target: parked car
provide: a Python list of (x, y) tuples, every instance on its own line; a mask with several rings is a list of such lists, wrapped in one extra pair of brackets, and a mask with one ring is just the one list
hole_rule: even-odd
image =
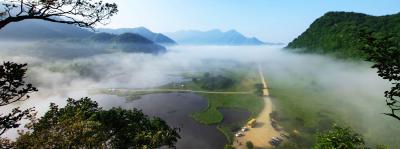
[(249, 128), (247, 127), (242, 127), (241, 131), (244, 132), (249, 130)]
[(270, 140), (269, 143), (274, 146), (277, 146), (282, 142), (274, 140)]
[(279, 135), (282, 137), (288, 139), (290, 138), (290, 135), (287, 133), (284, 132)]
[(274, 138), (280, 141), (283, 141), (283, 138), (282, 138), (278, 136), (279, 137), (276, 137)]
[(278, 146), (283, 140), (282, 138), (278, 137), (272, 137), (270, 141), (269, 142), (270, 144), (274, 146)]
[(240, 132), (239, 132), (235, 134), (236, 137), (240, 137), (245, 135), (244, 134)]

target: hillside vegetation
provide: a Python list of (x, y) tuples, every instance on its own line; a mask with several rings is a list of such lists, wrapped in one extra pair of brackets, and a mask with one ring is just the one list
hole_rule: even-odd
[(323, 16), (314, 21), (307, 30), (298, 37), (288, 44), (287, 48), (294, 49), (301, 49), (301, 51), (309, 53), (328, 54), (343, 58), (364, 58), (365, 54), (363, 51), (359, 50), (363, 44), (359, 41), (360, 31), (364, 30), (369, 31), (374, 33), (374, 36), (381, 36), (387, 34), (395, 34), (396, 36), (400, 36), (400, 13), (383, 16), (373, 16), (360, 13), (348, 12), (328, 12)]
[(227, 89), (228, 89), (234, 85), (234, 80), (230, 78), (220, 75), (218, 75), (214, 76), (209, 73), (205, 73), (202, 78), (193, 78), (192, 81), (198, 84), (201, 84), (201, 88), (203, 89), (210, 90)]
[[(13, 49), (29, 49), (30, 53), (45, 53), (47, 57), (54, 57), (73, 58), (120, 51), (136, 53), (146, 53), (157, 54), (166, 52), (166, 48), (139, 33), (123, 33), (119, 34), (101, 33), (96, 33), (77, 26), (66, 24), (62, 24), (40, 20), (27, 20), (9, 25), (0, 31), (0, 42), (18, 42), (23, 41), (27, 43), (32, 42), (32, 47), (15, 48), (18, 45), (13, 45)], [(114, 51), (110, 51), (110, 49), (114, 49)], [(152, 32), (148, 30), (149, 34)]]

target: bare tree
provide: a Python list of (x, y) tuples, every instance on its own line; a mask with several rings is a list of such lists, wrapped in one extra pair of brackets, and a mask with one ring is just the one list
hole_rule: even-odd
[(8, 24), (13, 22), (17, 22), (28, 19), (38, 19), (47, 21), (54, 22), (77, 25), (77, 26), (84, 27), (93, 28), (96, 23), (106, 24), (110, 18), (112, 16), (118, 12), (117, 5), (114, 3), (105, 3), (101, 1), (85, 0), (4, 0), (4, 2), (0, 2), (0, 29)]

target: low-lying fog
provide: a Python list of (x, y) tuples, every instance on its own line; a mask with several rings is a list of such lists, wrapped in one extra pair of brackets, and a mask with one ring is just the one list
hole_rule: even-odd
[[(391, 120), (379, 121), (383, 119), (391, 119), (381, 114), (387, 111), (382, 93), (391, 85), (377, 76), (376, 71), (370, 68), (368, 63), (336, 60), (322, 56), (290, 53), (277, 46), (181, 46), (169, 47), (167, 53), (158, 55), (128, 53), (88, 52), (92, 54), (79, 54), (84, 50), (88, 50), (82, 46), (78, 46), (67, 44), (49, 48), (37, 47), (35, 43), (12, 43), (1, 43), (0, 61), (12, 61), (22, 63), (28, 63), (29, 69), (27, 81), (38, 87), (39, 92), (32, 94), (32, 99), (17, 104), (25, 108), (34, 106), (42, 114), (48, 107), (50, 102), (55, 102), (63, 106), (67, 97), (78, 98), (91, 95), (87, 93), (87, 89), (104, 88), (141, 88), (157, 86), (180, 79), (179, 74), (190, 72), (215, 70), (229, 68), (233, 69), (242, 64), (247, 64), (256, 68), (256, 64), (261, 64), (267, 73), (267, 78), (284, 79), (287, 83), (303, 77), (312, 78), (319, 87), (331, 90), (333, 96), (337, 95), (337, 102), (352, 104), (360, 115), (363, 125), (373, 128), (381, 129), (388, 124), (383, 124), (395, 122)], [(15, 132), (9, 131), (7, 136), (12, 137)], [(107, 101), (102, 101), (100, 105), (108, 105)], [(7, 111), (3, 107), (2, 112)], [(71, 50), (75, 54), (70, 54)]]

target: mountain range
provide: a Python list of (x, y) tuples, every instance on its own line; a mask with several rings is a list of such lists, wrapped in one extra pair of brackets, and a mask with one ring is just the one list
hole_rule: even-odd
[[(56, 47), (65, 42), (69, 44), (80, 44), (80, 46), (87, 46), (83, 49), (97, 48), (91, 54), (99, 52), (109, 51), (109, 49), (120, 50), (128, 52), (155, 53), (165, 52), (166, 48), (161, 45), (174, 45), (178, 43), (183, 44), (210, 45), (260, 45), (267, 44), (255, 38), (249, 38), (234, 30), (223, 32), (217, 29), (204, 32), (198, 31), (183, 31), (172, 33), (168, 33), (173, 37), (172, 39), (165, 35), (160, 33), (155, 33), (144, 27), (132, 28), (110, 29), (100, 28), (97, 33), (90, 30), (72, 25), (56, 23), (40, 20), (25, 20), (20, 22), (9, 24), (0, 31), (0, 41), (36, 41), (38, 46), (44, 49), (48, 49)], [(55, 55), (62, 55), (62, 53), (58, 53)], [(58, 50), (64, 52), (67, 50)], [(74, 49), (74, 51), (78, 51), (78, 49)], [(102, 48), (104, 50), (98, 50)]]
[(136, 28), (120, 28), (116, 29), (102, 28), (98, 28), (97, 30), (98, 32), (102, 32), (119, 35), (125, 33), (133, 33), (138, 34), (156, 43), (166, 45), (175, 45), (176, 43), (175, 41), (168, 37), (160, 33), (155, 33), (144, 27), (138, 27)]
[[(97, 43), (102, 45), (105, 50), (108, 48), (130, 52), (152, 53), (156, 53), (165, 52), (166, 48), (138, 34), (132, 33), (126, 33), (118, 35), (115, 35), (107, 33), (96, 33), (89, 30), (85, 29), (72, 25), (56, 23), (46, 21), (38, 20), (26, 20), (8, 25), (0, 31), (0, 40), (7, 41), (7, 40), (14, 41), (42, 41), (47, 43), (41, 46), (53, 46), (49, 44), (60, 42), (56, 44), (63, 42), (73, 43), (89, 46), (93, 46), (97, 48), (101, 48), (99, 46), (95, 46)], [(108, 41), (110, 42), (103, 42)]]
[(176, 41), (180, 44), (202, 45), (260, 45), (267, 44), (263, 42), (254, 37), (250, 38), (243, 35), (235, 30), (231, 30), (224, 32), (218, 29), (214, 29), (212, 30), (207, 31), (189, 30), (181, 31), (170, 33), (165, 33), (166, 35), (170, 37)]
[(166, 52), (166, 48), (138, 34), (132, 33), (125, 33), (118, 35), (106, 33), (96, 33), (86, 39), (84, 42), (95, 44), (98, 43), (106, 44), (108, 48), (117, 49), (121, 49), (122, 51), (129, 52), (151, 53), (159, 53)]
[(359, 49), (364, 45), (359, 41), (361, 34), (361, 30), (366, 30), (374, 33), (374, 36), (392, 34), (400, 36), (400, 13), (382, 16), (373, 16), (365, 14), (352, 12), (329, 12), (315, 20), (305, 32), (288, 44), (287, 48), (292, 49), (301, 49), (301, 51), (311, 53), (328, 54), (344, 58), (365, 58), (365, 53)]

